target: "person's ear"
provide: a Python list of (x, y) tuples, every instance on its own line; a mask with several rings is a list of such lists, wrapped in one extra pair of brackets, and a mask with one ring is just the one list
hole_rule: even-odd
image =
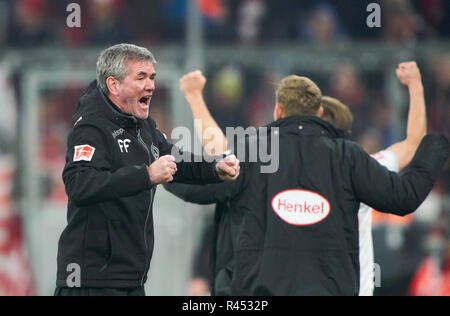
[(119, 86), (120, 82), (113, 77), (111, 76), (106, 79), (106, 83), (110, 94), (113, 95), (117, 96), (118, 94)]
[(321, 105), (318, 112), (318, 117), (321, 118), (323, 117), (324, 111), (323, 107)]
[(284, 111), (282, 105), (278, 104), (276, 104), (275, 107), (274, 113), (274, 117), (275, 121), (280, 119), (284, 117)]

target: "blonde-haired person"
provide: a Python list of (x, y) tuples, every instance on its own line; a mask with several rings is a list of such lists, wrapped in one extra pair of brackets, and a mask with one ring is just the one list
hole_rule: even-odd
[[(280, 83), (274, 113), (275, 122), (268, 125), (269, 130), (266, 136), (269, 140), (274, 130), (279, 137), (279, 169), (273, 174), (260, 174), (257, 167), (244, 168), (240, 178), (245, 177), (244, 186), (239, 187), (229, 201), (234, 203), (225, 214), (232, 217), (224, 224), (231, 225), (232, 243), (230, 267), (223, 267), (231, 284), (229, 294), (234, 295), (359, 295), (359, 269), (358, 211), (361, 201), (381, 211), (401, 215), (409, 214), (419, 206), (433, 186), (435, 177), (448, 156), (448, 143), (445, 138), (429, 136), (422, 143), (415, 160), (401, 176), (390, 172), (373, 160), (356, 144), (342, 138), (342, 134), (330, 124), (319, 118), (324, 112), (320, 88), (308, 78), (297, 76), (289, 76)], [(198, 72), (182, 77), (182, 88), (196, 117), (198, 101), (211, 119), (201, 95), (206, 80), (196, 81), (203, 76)], [(199, 197), (204, 198), (205, 191), (199, 191)], [(204, 131), (198, 130), (202, 137)]]
[(291, 75), (283, 79), (279, 85), (278, 89), (276, 91), (275, 117), (280, 116), (281, 110), (286, 117), (295, 115), (314, 116), (321, 117), (323, 113), (322, 104), (322, 93), (319, 87), (309, 78), (295, 75)]
[(344, 131), (350, 133), (353, 125), (354, 117), (351, 111), (348, 106), (344, 104), (337, 99), (325, 95), (322, 99), (323, 114), (321, 118), (326, 121), (331, 123), (335, 127)]

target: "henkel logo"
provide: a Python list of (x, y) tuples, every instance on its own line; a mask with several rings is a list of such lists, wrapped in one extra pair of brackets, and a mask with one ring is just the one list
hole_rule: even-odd
[(280, 193), (275, 196), (272, 201), (272, 207), (276, 214), (283, 220), (289, 224), (299, 226), (303, 226), (316, 224), (324, 220), (330, 214), (330, 205), (327, 199), (316, 193), (311, 191), (295, 189), (296, 190), (287, 190)]
[(95, 150), (95, 148), (91, 146), (87, 145), (83, 145), (79, 146), (75, 146), (74, 155), (74, 162), (82, 161), (86, 161), (90, 162), (92, 160)]

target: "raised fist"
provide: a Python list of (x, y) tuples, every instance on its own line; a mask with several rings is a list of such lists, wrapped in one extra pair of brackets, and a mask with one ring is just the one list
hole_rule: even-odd
[(403, 84), (407, 86), (414, 84), (420, 83), (421, 85), (422, 80), (420, 71), (416, 63), (417, 62), (404, 62), (406, 63), (401, 63), (396, 70), (397, 76), (401, 82)]
[(200, 70), (198, 70), (187, 74), (180, 79), (180, 88), (185, 95), (187, 94), (194, 93), (202, 93), (202, 92), (207, 80)]

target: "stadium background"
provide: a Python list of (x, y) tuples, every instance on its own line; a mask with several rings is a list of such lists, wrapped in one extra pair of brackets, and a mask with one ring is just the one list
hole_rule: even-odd
[[(400, 61), (417, 60), (422, 71), (426, 96), (429, 131), (443, 133), (450, 138), (450, 2), (443, 0), (381, 0), (382, 28), (369, 28), (366, 23), (368, 4), (376, 1), (346, 0), (310, 1), (282, 0), (80, 0), (76, 1), (22, 0), (0, 0), (0, 295), (51, 295), (55, 285), (57, 240), (64, 226), (67, 202), (61, 177), (68, 133), (72, 125), (71, 118), (82, 90), (95, 77), (95, 61), (101, 50), (111, 44), (130, 42), (148, 47), (158, 58), (157, 89), (152, 102), (151, 115), (168, 136), (176, 125), (192, 127), (192, 117), (178, 86), (178, 78), (189, 70), (202, 69), (207, 76), (206, 100), (220, 126), (260, 126), (272, 121), (275, 85), (283, 77), (293, 73), (309, 76), (319, 84), (325, 95), (336, 97), (349, 105), (356, 118), (352, 136), (371, 154), (405, 137), (408, 98), (407, 89), (400, 85), (394, 71)], [(379, 215), (374, 216), (375, 261), (381, 266), (381, 287), (376, 290), (376, 295), (449, 294), (450, 168), (448, 163), (433, 192), (415, 215), (403, 219)], [(147, 286), (148, 295), (185, 295), (203, 292), (200, 280), (206, 275), (209, 231), (212, 221), (213, 207), (201, 207), (180, 202), (159, 188), (155, 205), (156, 246)], [(81, 9), (81, 28), (71, 28), (66, 25), (68, 3), (78, 3)], [(447, 288), (439, 292), (440, 284)]]

